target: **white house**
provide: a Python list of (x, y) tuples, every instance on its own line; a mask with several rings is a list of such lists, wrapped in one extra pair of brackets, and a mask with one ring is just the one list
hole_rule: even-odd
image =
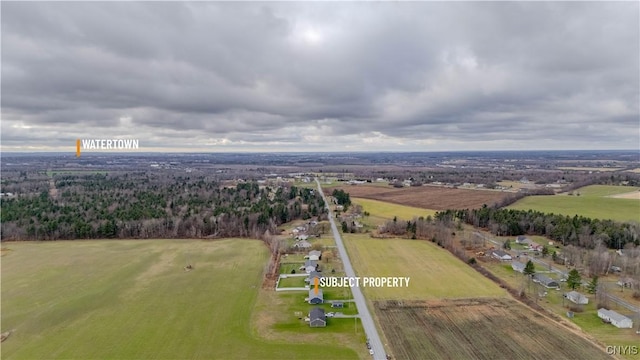
[(633, 324), (631, 319), (614, 311), (602, 308), (598, 310), (598, 316), (605, 321), (610, 323), (618, 328), (632, 328)]
[(565, 298), (574, 303), (577, 304), (583, 305), (588, 304), (589, 300), (586, 296), (580, 293), (575, 291), (572, 291), (565, 294)]
[(500, 260), (512, 260), (512, 257), (507, 253), (501, 250), (493, 250), (492, 255), (494, 257)]

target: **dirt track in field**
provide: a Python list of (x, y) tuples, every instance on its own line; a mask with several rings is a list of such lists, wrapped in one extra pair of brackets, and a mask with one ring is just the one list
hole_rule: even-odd
[(640, 200), (640, 191), (633, 191), (635, 192), (622, 193), (624, 194), (611, 195), (610, 197), (614, 198), (633, 199)]
[(426, 301), (375, 301), (375, 310), (385, 335), (388, 341), (395, 359), (519, 359), (610, 359), (601, 346), (594, 343), (581, 333), (567, 328), (531, 310), (511, 299), (491, 298)]
[[(377, 200), (404, 205), (436, 210), (456, 209), (479, 208), (484, 204), (491, 206), (502, 199), (514, 195), (497, 191), (459, 189), (429, 186), (397, 188), (373, 186), (357, 186), (348, 186), (336, 187), (349, 193), (351, 197), (357, 197)], [(334, 190), (329, 190), (329, 194)]]

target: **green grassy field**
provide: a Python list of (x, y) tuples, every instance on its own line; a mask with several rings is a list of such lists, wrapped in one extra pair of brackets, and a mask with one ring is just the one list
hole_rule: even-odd
[[(261, 273), (268, 258), (268, 252), (261, 242), (243, 239), (216, 241), (184, 240), (65, 241), (34, 243), (4, 243), (2, 262), (2, 331), (13, 331), (9, 339), (2, 343), (2, 359), (40, 359), (57, 358), (80, 359), (110, 358), (119, 359), (201, 358), (205, 359), (288, 358), (309, 358), (317, 355), (317, 345), (321, 345), (324, 356), (328, 358), (358, 358), (356, 351), (336, 344), (328, 328), (314, 334), (314, 342), (268, 341), (254, 329), (261, 315), (253, 313), (262, 281)], [(196, 268), (188, 273), (182, 269), (188, 261)], [(307, 326), (300, 326), (305, 331), (311, 331)]]
[(371, 300), (398, 299), (408, 300), (417, 299), (465, 298), (476, 297), (501, 297), (507, 295), (506, 291), (445, 250), (427, 241), (396, 239), (374, 239), (362, 234), (344, 234), (343, 237), (352, 263), (358, 276), (386, 276), (411, 277), (409, 287), (363, 288), (367, 298)]
[(628, 193), (640, 190), (640, 187), (626, 186), (599, 185), (598, 185), (589, 185), (591, 186), (582, 187), (574, 192), (579, 192), (582, 196), (597, 197), (602, 197), (621, 194)]
[(593, 218), (606, 219), (610, 219), (618, 221), (635, 221), (640, 222), (640, 201), (633, 199), (613, 198), (608, 196), (636, 191), (640, 188), (635, 187), (618, 186), (592, 185), (574, 191), (581, 194), (580, 196), (559, 195), (539, 196), (532, 196), (526, 197), (509, 206), (509, 208), (523, 210), (528, 210), (530, 209), (550, 213), (562, 214), (571, 216), (576, 215), (580, 215)]
[(430, 215), (434, 216), (436, 212), (435, 210), (424, 209), (420, 208), (396, 204), (382, 201), (360, 198), (353, 198), (351, 201), (362, 206), (364, 211), (370, 212), (369, 220), (374, 224), (380, 224), (397, 216), (398, 219), (407, 220), (422, 216), (425, 217)]

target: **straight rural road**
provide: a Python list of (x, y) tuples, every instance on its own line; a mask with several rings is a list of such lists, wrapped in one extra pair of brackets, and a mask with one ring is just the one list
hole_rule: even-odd
[[(359, 287), (351, 287), (352, 294), (365, 332), (369, 340), (369, 343), (373, 352), (373, 358), (376, 360), (386, 360), (386, 353), (383, 344), (376, 328), (373, 318), (367, 306), (364, 295)], [(334, 216), (329, 203), (326, 198), (321, 187), (320, 181), (316, 178), (315, 180), (318, 186), (318, 190), (324, 201), (328, 211), (328, 215), (336, 244), (345, 270), (346, 276), (351, 277), (355, 277), (356, 275), (351, 264), (340, 234), (335, 223)]]
[[(605, 295), (612, 301), (623, 307), (624, 307), (633, 312), (640, 314), (640, 307), (635, 306), (624, 300), (616, 296), (611, 294)], [(534, 257), (530, 256), (528, 258), (534, 263), (538, 264), (542, 266), (550, 268), (550, 272), (551, 271), (565, 278), (569, 277), (568, 276), (568, 272), (566, 272), (553, 266), (549, 267), (550, 266), (546, 263)], [(487, 240), (496, 245), (499, 250), (502, 246), (502, 243), (484, 235), (476, 231), (475, 234)], [(583, 282), (583, 285), (587, 285), (587, 282)], [(515, 251), (519, 254), (521, 252)]]

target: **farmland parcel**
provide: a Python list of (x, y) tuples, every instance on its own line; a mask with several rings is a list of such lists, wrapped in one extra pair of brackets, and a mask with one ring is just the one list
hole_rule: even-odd
[(389, 341), (395, 357), (401, 359), (569, 359), (606, 359), (610, 358), (604, 351), (585, 339), (577, 332), (569, 331), (545, 317), (539, 316), (524, 306), (511, 299), (464, 299), (456, 300), (421, 302), (417, 301), (380, 301), (375, 303), (376, 311), (385, 334)]
[(632, 198), (621, 198), (613, 197), (619, 194), (628, 194), (639, 189), (634, 187), (618, 186), (592, 185), (575, 190), (573, 195), (562, 195), (532, 196), (524, 198), (513, 204), (509, 208), (521, 210), (534, 210), (543, 212), (567, 215), (571, 216), (578, 215), (598, 219), (609, 219), (619, 221), (633, 221), (640, 222), (640, 200)]
[(358, 276), (406, 276), (411, 278), (410, 286), (403, 288), (367, 288), (363, 289), (368, 299), (431, 299), (473, 297), (491, 297), (506, 296), (506, 291), (477, 272), (447, 251), (427, 241), (395, 239), (375, 239), (363, 234), (346, 234), (342, 236)]
[[(2, 345), (2, 359), (74, 358), (79, 359), (102, 358), (134, 359), (183, 358), (219, 359), (224, 358), (312, 358), (317, 350), (307, 344), (286, 344), (263, 341), (252, 331), (252, 313), (262, 281), (262, 270), (268, 258), (267, 248), (259, 240), (231, 239), (221, 241), (175, 240), (70, 241), (38, 243), (5, 243), (2, 261), (2, 331), (15, 330)], [(332, 358), (358, 358), (353, 350), (322, 343), (323, 352)], [(191, 271), (183, 270), (187, 263), (194, 267)]]
[(341, 188), (355, 198), (363, 198), (376, 200), (403, 205), (427, 209), (437, 210), (456, 209), (479, 208), (485, 204), (490, 206), (512, 195), (513, 194), (497, 191), (457, 189), (432, 186), (407, 187), (403, 188), (395, 188), (375, 186), (363, 186), (353, 186)]

